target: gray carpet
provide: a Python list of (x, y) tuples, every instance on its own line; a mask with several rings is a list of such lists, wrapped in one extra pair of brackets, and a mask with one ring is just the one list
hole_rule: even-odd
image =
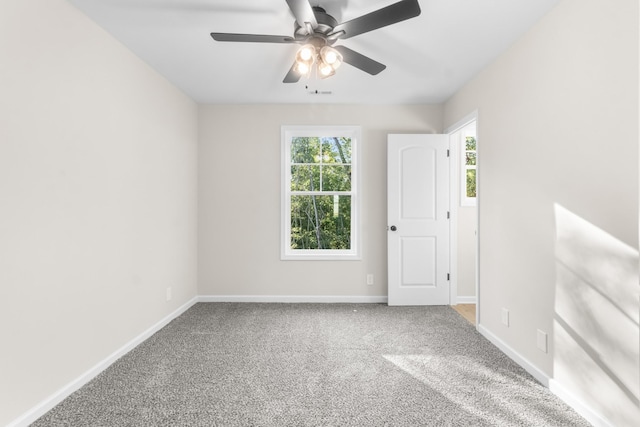
[(269, 304), (199, 303), (115, 363), (96, 378), (39, 419), (33, 426), (561, 426), (589, 426), (585, 421), (485, 339), (450, 307), (391, 307), (375, 304)]

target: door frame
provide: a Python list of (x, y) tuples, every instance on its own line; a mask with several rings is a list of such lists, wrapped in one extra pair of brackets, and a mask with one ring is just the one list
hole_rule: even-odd
[[(457, 270), (458, 266), (457, 251), (458, 247), (457, 242), (457, 231), (458, 209), (460, 197), (460, 144), (452, 144), (451, 139), (452, 135), (475, 120), (476, 124), (476, 139), (480, 141), (478, 129), (478, 110), (475, 110), (445, 129), (443, 133), (449, 135), (450, 139), (450, 210), (451, 214), (450, 231), (450, 268), (451, 272), (450, 289), (450, 304), (453, 305), (457, 304)], [(480, 192), (477, 190), (476, 203), (476, 241), (475, 280), (476, 302), (476, 329), (478, 329), (480, 322), (480, 276), (479, 272), (480, 266), (479, 262), (480, 254), (479, 248), (480, 238)], [(480, 174), (476, 173), (476, 191), (479, 187), (478, 178)], [(481, 167), (477, 164), (476, 171)]]

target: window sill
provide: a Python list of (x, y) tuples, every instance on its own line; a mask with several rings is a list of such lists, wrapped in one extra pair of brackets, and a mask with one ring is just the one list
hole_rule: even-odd
[(362, 257), (358, 254), (352, 253), (297, 253), (293, 254), (281, 254), (281, 261), (360, 261)]

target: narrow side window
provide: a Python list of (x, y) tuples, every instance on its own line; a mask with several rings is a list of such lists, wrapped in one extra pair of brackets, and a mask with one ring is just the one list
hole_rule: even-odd
[(477, 144), (476, 127), (475, 122), (462, 129), (461, 148), (461, 170), (461, 175), (460, 179), (461, 185), (461, 206), (476, 206), (477, 156)]

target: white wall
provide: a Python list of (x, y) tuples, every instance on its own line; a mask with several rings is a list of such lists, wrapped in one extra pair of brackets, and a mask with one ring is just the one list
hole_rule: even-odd
[[(436, 133), (442, 131), (441, 106), (375, 106), (309, 105), (210, 105), (200, 107), (199, 192), (199, 292), (203, 295), (349, 296), (387, 296), (386, 239), (386, 138), (388, 133)], [(362, 261), (280, 261), (280, 185), (281, 170), (280, 133), (281, 125), (310, 125), (362, 125), (362, 141), (360, 146), (362, 174)], [(375, 285), (366, 286), (366, 273), (375, 274)]]
[[(477, 109), (479, 118), (480, 264), (480, 327), (522, 356), (526, 361), (552, 379), (557, 390), (591, 407), (598, 414), (618, 426), (634, 425), (640, 417), (638, 299), (638, 2), (634, 0), (564, 0), (509, 50), (445, 104), (445, 127)], [(549, 354), (536, 347), (537, 328), (549, 333)], [(510, 309), (510, 327), (501, 324), (501, 308)]]
[[(0, 9), (0, 425), (5, 425), (40, 403), (196, 295), (196, 194), (197, 106), (64, 0), (3, 0)], [(173, 287), (173, 300), (165, 302), (165, 289)]]

